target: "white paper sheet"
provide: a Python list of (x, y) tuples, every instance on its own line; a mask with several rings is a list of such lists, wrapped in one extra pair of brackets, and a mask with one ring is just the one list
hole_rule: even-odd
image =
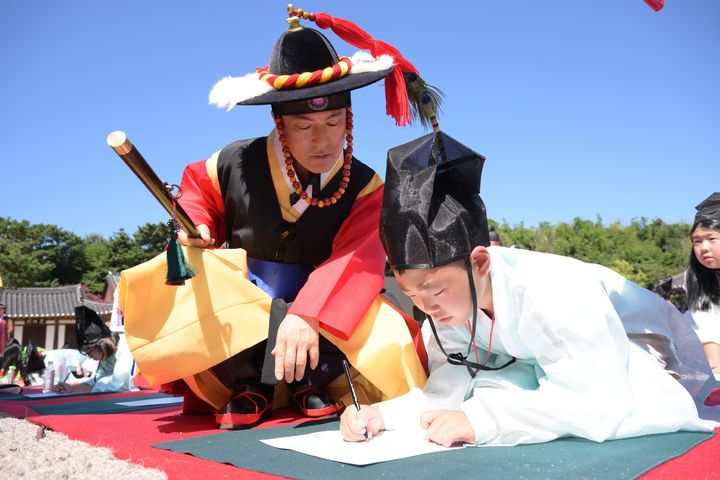
[(24, 396), (30, 398), (35, 398), (56, 397), (61, 397), (70, 394), (70, 392), (62, 392), (64, 393), (56, 392), (50, 392), (46, 393), (20, 393)]
[(303, 435), (261, 440), (265, 444), (278, 448), (292, 450), (309, 455), (333, 461), (356, 465), (365, 465), (430, 453), (455, 449), (464, 447), (444, 447), (426, 440), (424, 430), (406, 430), (384, 431), (366, 442), (345, 442), (339, 430), (325, 431)]
[(138, 406), (169, 405), (180, 404), (183, 402), (183, 397), (166, 397), (164, 398), (158, 398), (141, 400), (120, 402), (115, 402), (116, 405), (127, 406), (133, 407)]

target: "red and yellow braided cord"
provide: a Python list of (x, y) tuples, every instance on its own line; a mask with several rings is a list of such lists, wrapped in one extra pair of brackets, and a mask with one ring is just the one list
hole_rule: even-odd
[(342, 56), (337, 64), (311, 72), (305, 72), (289, 75), (279, 75), (273, 74), (268, 71), (269, 67), (259, 68), (257, 70), (261, 80), (265, 81), (277, 90), (296, 88), (301, 88), (325, 83), (329, 81), (344, 77), (352, 69), (351, 58)]

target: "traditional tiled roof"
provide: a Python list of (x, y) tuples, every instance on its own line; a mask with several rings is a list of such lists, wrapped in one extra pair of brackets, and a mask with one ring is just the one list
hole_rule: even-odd
[(110, 315), (112, 310), (112, 304), (93, 301), (89, 295), (85, 292), (83, 286), (79, 285), (56, 287), (8, 288), (0, 288), (0, 302), (6, 305), (6, 314), (12, 319), (19, 318), (74, 318), (74, 310), (76, 306), (85, 305), (94, 310), (100, 315)]

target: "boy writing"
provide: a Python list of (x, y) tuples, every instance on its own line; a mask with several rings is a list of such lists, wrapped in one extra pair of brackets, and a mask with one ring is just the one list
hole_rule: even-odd
[(439, 131), (390, 150), (379, 232), (398, 283), (415, 304), (430, 316), (433, 335), (428, 347), (430, 376), (424, 390), (414, 389), (404, 396), (371, 406), (346, 409), (341, 418), (341, 432), (347, 441), (363, 441), (365, 431), (370, 438), (382, 430), (422, 426), (429, 440), (447, 446), (457, 443), (504, 445), (546, 442), (563, 436), (576, 436), (596, 441), (681, 430), (711, 430), (714, 424), (699, 418), (698, 409), (714, 384), (701, 344), (679, 312), (662, 299), (608, 269), (561, 256), (489, 246), (487, 221), (479, 190), (483, 157)]

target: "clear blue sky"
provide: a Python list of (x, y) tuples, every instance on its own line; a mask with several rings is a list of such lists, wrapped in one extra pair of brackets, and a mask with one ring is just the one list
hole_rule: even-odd
[[(395, 45), (420, 71), (424, 78), (447, 93), (440, 125), (444, 131), (486, 156), (482, 192), (491, 220), (533, 226), (542, 221), (571, 221), (574, 217), (626, 224), (637, 217), (658, 218), (668, 222), (692, 221), (695, 205), (720, 186), (720, 0), (666, 0), (665, 8), (656, 13), (641, 0), (486, 0), (438, 2), (376, 1), (337, 2), (313, 0), (295, 6), (352, 20), (377, 38)], [(279, 1), (48, 1), (2, 0), (0, 10), (0, 216), (52, 224), (81, 235), (96, 233), (108, 236), (122, 228), (132, 234), (142, 223), (166, 220), (167, 216), (105, 142), (108, 132), (124, 129), (163, 180), (178, 183), (184, 164), (204, 158), (232, 140), (268, 134), (272, 126), (268, 107), (239, 107), (228, 113), (207, 105), (207, 94), (215, 82), (226, 75), (242, 75), (267, 64), (272, 44), (285, 28), (286, 3)], [(384, 175), (386, 150), (425, 133), (421, 126), (401, 129), (384, 113), (383, 85), (376, 84), (354, 93), (355, 155)], [(357, 49), (327, 32), (340, 54), (350, 55)]]

